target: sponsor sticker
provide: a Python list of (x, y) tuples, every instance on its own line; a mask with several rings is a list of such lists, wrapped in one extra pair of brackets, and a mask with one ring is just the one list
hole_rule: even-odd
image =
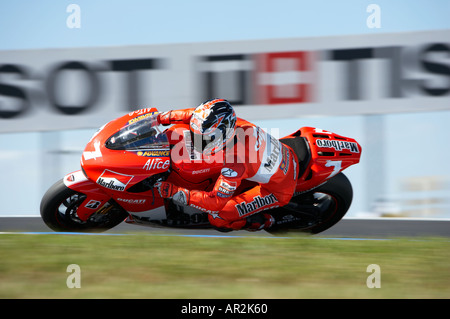
[(164, 161), (159, 158), (154, 158), (156, 159), (149, 159), (145, 164), (142, 169), (149, 171), (155, 169), (168, 169), (170, 165), (170, 160), (168, 160)]
[(138, 199), (122, 198), (117, 198), (118, 201), (124, 202), (130, 204), (144, 204), (146, 201), (146, 199)]
[(282, 146), (282, 159), (279, 167), (282, 172), (286, 175), (288, 171), (289, 167), (290, 154), (288, 149), (286, 147)]
[[(156, 111), (150, 112), (153, 109), (149, 108), (145, 108), (143, 109), (142, 109), (129, 113), (129, 116), (137, 115), (137, 117), (135, 117), (129, 120), (128, 123), (128, 124), (132, 124), (142, 120), (150, 117), (155, 114), (160, 113)], [(147, 113), (148, 112), (150, 113)]]
[(319, 139), (316, 140), (316, 145), (321, 148), (333, 148), (337, 151), (342, 151), (340, 150), (346, 149), (353, 153), (359, 153), (359, 149), (357, 145), (357, 144), (358, 143), (339, 140)]
[(235, 205), (240, 217), (241, 216), (246, 215), (260, 209), (275, 203), (279, 201), (278, 200), (274, 194), (270, 194), (263, 197), (259, 196), (259, 195), (254, 198), (253, 201), (249, 202), (250, 203), (245, 202)]
[(210, 171), (210, 168), (205, 168), (207, 169), (204, 169), (192, 171), (192, 175), (207, 173)]
[(231, 197), (236, 189), (236, 185), (238, 185), (234, 182), (230, 182), (224, 181), (222, 180), (220, 183), (217, 194), (217, 196), (224, 198), (226, 198)]
[(96, 209), (100, 206), (101, 202), (96, 200), (91, 200), (84, 206), (87, 208), (92, 209)]
[(273, 175), (278, 163), (280, 163), (279, 157), (282, 145), (281, 144), (278, 140), (269, 135), (268, 136), (268, 140), (267, 147), (266, 151), (267, 155), (264, 166), (263, 175), (264, 173), (266, 174)]
[(188, 205), (203, 212), (213, 215), (214, 219), (218, 217), (222, 219), (222, 218), (218, 216), (219, 211), (215, 211), (209, 210), (200, 206), (193, 204)]
[(106, 169), (104, 171), (97, 180), (96, 183), (103, 187), (113, 190), (120, 191), (124, 191), (126, 187), (131, 180), (134, 176), (119, 173)]
[(146, 157), (169, 157), (170, 155), (170, 150), (147, 150), (143, 151), (138, 151), (136, 154), (136, 155)]

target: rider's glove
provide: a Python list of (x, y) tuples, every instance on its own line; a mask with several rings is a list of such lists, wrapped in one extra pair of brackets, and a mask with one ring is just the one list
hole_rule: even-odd
[(188, 205), (189, 201), (189, 197), (190, 193), (189, 190), (179, 187), (171, 183), (162, 181), (154, 185), (157, 187), (159, 193), (162, 198), (171, 198), (175, 201), (179, 203), (184, 205)]
[(162, 181), (155, 184), (155, 188), (156, 186), (158, 190), (161, 197), (164, 198), (172, 198), (173, 194), (175, 193), (174, 190), (176, 190), (177, 187), (171, 183)]
[(171, 111), (166, 111), (168, 112), (159, 113), (157, 116), (157, 120), (159, 124), (164, 125), (170, 125), (170, 119)]

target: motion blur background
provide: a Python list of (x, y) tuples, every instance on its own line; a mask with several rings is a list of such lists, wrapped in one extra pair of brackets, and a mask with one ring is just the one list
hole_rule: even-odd
[(354, 202), (347, 217), (393, 216), (407, 217), (450, 218), (450, 150), (449, 146), (450, 94), (450, 2), (445, 0), (409, 1), (354, 0), (342, 1), (259, 1), (247, 0), (209, 1), (91, 1), (81, 0), (59, 1), (16, 1), (0, 2), (0, 216), (38, 216), (40, 199), (49, 186), (68, 173), (79, 169), (79, 162), (84, 146), (98, 127), (123, 114), (145, 107), (156, 107), (161, 111), (195, 106), (212, 97), (226, 98), (234, 104), (238, 115), (281, 137), (303, 126), (312, 126), (355, 138), (363, 147), (362, 162), (346, 171), (354, 187)]

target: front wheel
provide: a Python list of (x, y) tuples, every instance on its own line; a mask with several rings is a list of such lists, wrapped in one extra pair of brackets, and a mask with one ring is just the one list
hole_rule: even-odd
[(272, 213), (276, 221), (274, 226), (267, 230), (269, 233), (276, 234), (284, 233), (293, 231), (314, 234), (320, 233), (331, 227), (341, 220), (347, 212), (350, 207), (353, 196), (353, 192), (351, 184), (347, 177), (343, 173), (339, 173), (324, 184), (311, 191), (301, 194), (292, 198), (291, 202), (285, 206), (277, 209)]
[(67, 187), (62, 179), (57, 182), (46, 192), (41, 201), (40, 210), (41, 216), (46, 225), (54, 231), (63, 232), (102, 232), (114, 227), (123, 221), (128, 215), (124, 209), (113, 203), (108, 202), (90, 217), (87, 221), (83, 221), (78, 218), (77, 209), (81, 203), (85, 200), (86, 196)]

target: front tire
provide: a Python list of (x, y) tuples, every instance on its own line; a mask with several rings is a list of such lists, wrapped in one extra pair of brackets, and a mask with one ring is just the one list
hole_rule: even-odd
[[(95, 218), (90, 217), (87, 221), (83, 221), (78, 218), (77, 209), (81, 203), (85, 200), (86, 196), (67, 187), (62, 179), (57, 182), (46, 192), (41, 201), (40, 208), (40, 213), (43, 220), (48, 227), (57, 232), (102, 232), (114, 227), (123, 221), (128, 215), (124, 209), (113, 203), (107, 203), (112, 207), (108, 207), (108, 211)], [(92, 216), (95, 216), (95, 211)]]

